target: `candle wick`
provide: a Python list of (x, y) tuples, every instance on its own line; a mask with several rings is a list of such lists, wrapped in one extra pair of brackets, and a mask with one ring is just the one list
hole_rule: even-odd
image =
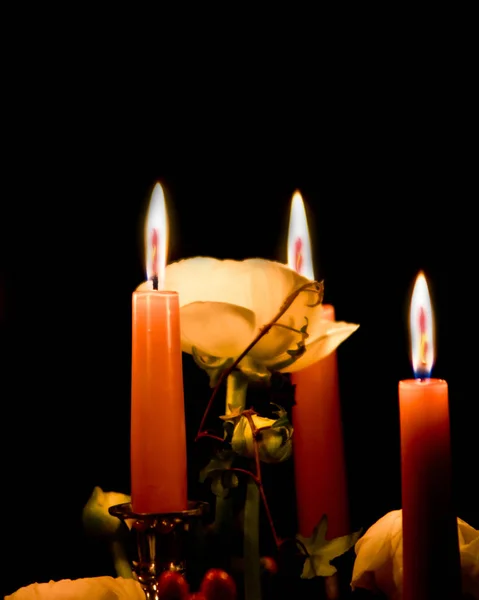
[(158, 290), (158, 286), (159, 282), (158, 280), (158, 276), (159, 275), (155, 274), (151, 277), (151, 279), (153, 283), (153, 288), (154, 290)]

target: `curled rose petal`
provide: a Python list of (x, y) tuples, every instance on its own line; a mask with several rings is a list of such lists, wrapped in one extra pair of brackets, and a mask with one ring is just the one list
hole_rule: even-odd
[[(314, 321), (309, 329), (310, 335), (306, 345), (307, 351), (290, 366), (284, 369), (285, 372), (293, 372), (298, 371), (320, 360), (328, 355), (332, 352), (353, 333), (358, 329), (359, 325), (343, 322), (339, 322), (322, 320), (320, 321)], [(285, 355), (278, 360), (283, 360), (288, 357)]]
[(253, 312), (240, 306), (218, 302), (195, 302), (182, 307), (181, 312), (182, 351), (192, 354), (193, 346), (201, 353), (216, 357), (237, 357), (253, 338), (255, 329), (255, 317)]
[[(355, 545), (356, 557), (353, 569), (351, 584), (352, 589), (361, 588), (376, 592), (382, 592), (391, 600), (400, 600), (402, 595), (403, 554), (402, 545), (402, 510), (396, 510), (388, 513), (371, 526)], [(461, 519), (457, 519), (459, 544), (462, 574), (463, 595), (479, 600), (479, 531), (470, 526)]]
[(83, 524), (88, 534), (95, 535), (103, 535), (110, 536), (115, 534), (121, 525), (121, 521), (116, 517), (111, 515), (108, 510), (112, 506), (130, 501), (130, 496), (122, 493), (114, 492), (106, 492), (98, 486), (95, 486), (90, 497), (84, 507), (82, 513)]
[(108, 576), (102, 576), (72, 580), (67, 579), (45, 583), (35, 583), (21, 588), (12, 594), (5, 597), (5, 600), (121, 600), (144, 600), (145, 596), (140, 584), (133, 579), (115, 578)]

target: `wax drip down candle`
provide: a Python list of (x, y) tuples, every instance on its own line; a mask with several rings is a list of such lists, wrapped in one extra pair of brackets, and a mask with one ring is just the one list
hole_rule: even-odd
[(425, 274), (420, 270), (415, 283), (410, 308), (410, 327), (412, 362), (415, 378), (399, 381), (399, 388), (403, 547), (403, 600), (436, 600), (440, 598), (458, 600), (461, 596), (461, 580), (457, 520), (453, 499), (448, 385), (445, 380), (430, 377), (434, 361), (434, 331), (431, 302)]
[(179, 302), (178, 292), (164, 290), (167, 247), (167, 218), (164, 194), (161, 185), (157, 182), (152, 193), (145, 230), (147, 277), (152, 283), (151, 289), (137, 289), (132, 295), (132, 370), (131, 393), (131, 439), (130, 444), (131, 466), (131, 494), (133, 511), (139, 513), (161, 513), (178, 512), (187, 509), (187, 469), (185, 420)]
[[(298, 532), (308, 538), (323, 515), (327, 515), (328, 523), (327, 538), (332, 539), (349, 533), (349, 509), (347, 495), (347, 480), (339, 388), (337, 355), (335, 351), (314, 364), (291, 374), (291, 380), (295, 388), (295, 404), (292, 411), (292, 417), (294, 429), (293, 448), (297, 509)], [(313, 266), (311, 245), (304, 202), (300, 192), (296, 191), (292, 198), (288, 237), (288, 266), (311, 280), (315, 279)], [(332, 304), (323, 304), (323, 319), (335, 321), (335, 310)]]

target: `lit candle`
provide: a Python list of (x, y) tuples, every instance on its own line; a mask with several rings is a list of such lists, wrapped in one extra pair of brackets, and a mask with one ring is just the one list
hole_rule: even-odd
[(457, 517), (453, 504), (449, 414), (447, 382), (441, 379), (430, 378), (434, 360), (434, 338), (432, 310), (425, 274), (421, 271), (417, 277), (412, 295), (410, 309), (410, 327), (412, 363), (416, 379), (399, 381), (403, 538), (403, 600), (436, 600), (440, 598), (457, 600), (461, 595), (459, 547), (457, 529)]
[[(349, 510), (347, 498), (347, 485), (337, 363), (337, 355), (335, 351), (314, 364), (290, 375), (295, 388), (295, 403), (292, 413), (294, 429), (293, 444), (298, 526), (299, 534), (309, 537), (323, 515), (327, 515), (328, 521), (327, 538), (332, 539), (349, 533)], [(292, 201), (288, 237), (288, 265), (305, 277), (314, 280), (314, 275), (310, 241), (306, 215), (303, 200), (299, 192), (295, 192)], [(323, 319), (335, 321), (334, 305), (323, 304)]]
[(187, 473), (185, 420), (179, 306), (178, 292), (164, 290), (167, 243), (167, 217), (162, 185), (156, 184), (151, 198), (145, 231), (147, 278), (152, 281), (152, 289), (135, 290), (132, 297), (132, 377), (131, 400), (131, 487), (132, 509), (138, 513), (164, 513), (181, 511), (187, 508)]

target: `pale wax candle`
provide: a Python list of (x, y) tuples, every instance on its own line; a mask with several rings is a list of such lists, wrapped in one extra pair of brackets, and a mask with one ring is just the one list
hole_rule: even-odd
[(153, 281), (153, 290), (135, 290), (132, 299), (132, 377), (131, 400), (131, 494), (133, 511), (139, 513), (170, 513), (187, 509), (187, 462), (179, 301), (177, 291), (163, 291), (167, 236), (166, 210), (162, 187), (157, 184), (152, 195), (146, 229), (147, 277)]

